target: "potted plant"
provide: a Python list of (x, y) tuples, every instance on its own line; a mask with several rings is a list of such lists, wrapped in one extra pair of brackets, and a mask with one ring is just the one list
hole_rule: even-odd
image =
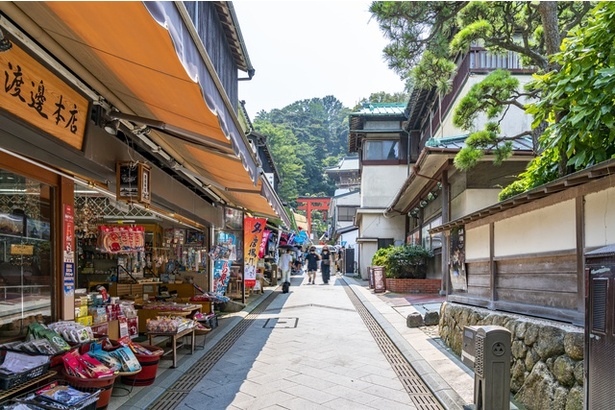
[[(383, 266), (385, 270), (387, 290), (398, 293), (419, 292), (425, 292), (422, 282), (426, 281), (427, 267), (427, 259), (433, 256), (431, 252), (421, 246), (415, 245), (402, 245), (400, 246), (391, 246), (379, 249), (372, 259), (372, 266)], [(429, 287), (437, 288), (439, 285), (430, 286)]]

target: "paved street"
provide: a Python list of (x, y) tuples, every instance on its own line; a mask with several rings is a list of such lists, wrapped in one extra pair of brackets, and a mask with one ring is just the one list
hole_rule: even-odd
[[(241, 312), (220, 321), (222, 325), (209, 334), (205, 349), (180, 358), (178, 369), (162, 370), (170, 365), (163, 360), (155, 385), (144, 388), (135, 388), (128, 400), (113, 398), (109, 408), (136, 409), (150, 408), (155, 409), (318, 409), (421, 409), (460, 408), (472, 400), (472, 378), (465, 368), (455, 363), (447, 352), (438, 345), (433, 333), (405, 327), (405, 317), (412, 306), (393, 307), (386, 298), (377, 295), (351, 278), (337, 276), (326, 286), (318, 279), (316, 285), (309, 285), (303, 276), (294, 276), (289, 294), (283, 294), (279, 289), (266, 291)], [(429, 386), (424, 385), (419, 374), (429, 381)], [(432, 395), (437, 394), (444, 407)], [(412, 362), (417, 371), (407, 364)]]

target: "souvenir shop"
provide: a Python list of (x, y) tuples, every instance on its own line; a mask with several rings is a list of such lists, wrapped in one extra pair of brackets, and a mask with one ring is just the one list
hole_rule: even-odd
[[(0, 52), (0, 63), (6, 79), (4, 91), (0, 93), (0, 403), (61, 375), (64, 380), (49, 388), (49, 395), (73, 394), (81, 405), (86, 398), (78, 394), (93, 386), (88, 379), (100, 379), (94, 406), (103, 409), (117, 377), (134, 386), (152, 384), (157, 371), (143, 371), (156, 357), (170, 353), (176, 366), (176, 342), (185, 335), (191, 336), (193, 351), (198, 334), (206, 334), (217, 326), (216, 305), (230, 300), (227, 295), (244, 298), (262, 285), (259, 260), (267, 219), (245, 215), (244, 209), (271, 209), (272, 200), (263, 198), (259, 190), (236, 194), (236, 203), (223, 202), (205, 187), (190, 185), (189, 172), (171, 161), (166, 165), (160, 162), (161, 148), (141, 147), (134, 141), (147, 138), (129, 122), (108, 121), (96, 97), (67, 71), (58, 72), (12, 35), (10, 52)], [(232, 178), (239, 179), (239, 169), (248, 185), (254, 184), (241, 161), (234, 161)], [(150, 344), (157, 336), (172, 340), (169, 353)], [(133, 339), (149, 335), (148, 343)]]

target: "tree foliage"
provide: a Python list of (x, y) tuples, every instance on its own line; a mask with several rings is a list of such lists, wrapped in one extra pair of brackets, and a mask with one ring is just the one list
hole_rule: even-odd
[(360, 110), (365, 104), (374, 103), (386, 103), (407, 102), (409, 98), (409, 94), (405, 92), (400, 92), (391, 94), (383, 91), (379, 92), (373, 93), (367, 98), (363, 98), (357, 103), (353, 109), (355, 112)]
[(615, 106), (612, 91), (615, 86), (615, 52), (613, 48), (615, 41), (615, 3), (602, 2), (592, 11), (586, 25), (576, 29), (563, 41), (562, 51), (553, 56), (553, 62), (562, 68), (558, 71), (552, 71), (538, 77), (537, 87), (543, 90), (543, 99), (527, 108), (535, 117), (534, 123), (546, 122), (548, 125), (540, 140), (543, 154), (534, 160), (516, 183), (508, 187), (499, 196), (505, 198), (549, 181), (560, 175), (562, 169), (570, 173), (615, 157)]
[(262, 111), (257, 114), (254, 123), (255, 130), (268, 137), (268, 142), (282, 181), (278, 194), (284, 200), (295, 206), (295, 201), (298, 196), (333, 196), (335, 185), (322, 173), (325, 167), (334, 165), (347, 151), (348, 126), (347, 119), (350, 110), (332, 95), (321, 98), (315, 98), (298, 101), (280, 109), (274, 109), (269, 112)]
[[(480, 45), (493, 54), (513, 52), (519, 55), (524, 66), (536, 68), (540, 74), (557, 72), (560, 62), (549, 57), (559, 51), (561, 39), (580, 26), (592, 6), (591, 2), (548, 2), (502, 1), (478, 2), (373, 2), (370, 10), (391, 42), (383, 51), (390, 65), (403, 79), (412, 78), (416, 87), (426, 89), (436, 88), (442, 96), (448, 91), (448, 83), (455, 73), (455, 67), (449, 63), (460, 53), (467, 52), (472, 45)], [(538, 138), (546, 126), (543, 116), (540, 121), (534, 121), (534, 128), (513, 136), (503, 135), (497, 124), (509, 109), (525, 109), (525, 104), (532, 99), (539, 100), (543, 89), (541, 84), (531, 86), (524, 90), (520, 89), (519, 84), (506, 71), (496, 71), (474, 86), (470, 92), (461, 101), (455, 116), (455, 125), (472, 133), (464, 148), (455, 159), (456, 166), (465, 170), (476, 164), (486, 149), (496, 149), (496, 161), (502, 161), (512, 152), (510, 141), (516, 138), (532, 135), (536, 154), (543, 148), (544, 144), (538, 144)], [(481, 112), (489, 119), (484, 130), (472, 129), (476, 119)], [(554, 156), (555, 152), (548, 152), (540, 162), (544, 165), (551, 159), (560, 164), (562, 155)]]

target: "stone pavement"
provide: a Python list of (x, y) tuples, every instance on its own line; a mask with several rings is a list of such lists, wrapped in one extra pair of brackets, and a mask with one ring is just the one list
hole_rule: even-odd
[[(109, 409), (143, 409), (156, 406), (156, 399), (168, 392), (181, 377), (192, 372), (192, 365), (197, 363), (261, 303), (270, 302), (251, 322), (230, 348), (192, 388), (189, 393), (179, 396), (175, 409), (314, 409), (325, 408), (348, 409), (425, 409), (414, 403), (345, 290), (347, 285), (446, 409), (461, 409), (473, 400), (473, 375), (457, 358), (441, 345), (434, 330), (406, 327), (406, 315), (415, 307), (387, 294), (374, 294), (364, 281), (346, 276), (333, 276), (327, 286), (318, 279), (316, 285), (308, 285), (304, 276), (293, 276), (289, 294), (282, 294), (279, 288), (266, 288), (264, 295), (250, 297), (250, 304), (242, 311), (220, 320), (220, 326), (209, 334), (205, 348), (192, 355), (181, 355), (177, 369), (170, 369), (167, 362), (162, 360), (155, 384), (144, 388), (135, 387), (128, 397), (111, 399)], [(417, 310), (437, 307), (441, 300), (424, 302)], [(269, 299), (273, 292), (276, 298)]]

